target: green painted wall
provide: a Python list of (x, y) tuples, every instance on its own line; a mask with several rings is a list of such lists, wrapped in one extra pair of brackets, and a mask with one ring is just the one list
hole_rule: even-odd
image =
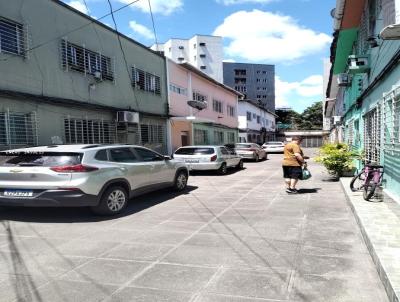
[[(238, 130), (236, 129), (229, 129), (216, 126), (212, 125), (202, 124), (197, 124), (197, 123), (193, 125), (193, 131), (197, 130), (195, 129), (203, 130), (207, 131), (208, 135), (208, 143), (206, 144), (215, 145), (213, 144), (218, 144), (214, 136), (214, 131), (220, 131), (224, 133), (224, 140), (222, 144), (221, 145), (225, 144), (238, 142)], [(233, 142), (228, 140), (228, 133), (234, 133), (234, 137), (235, 139)], [(193, 144), (197, 145), (199, 144), (195, 139)]]

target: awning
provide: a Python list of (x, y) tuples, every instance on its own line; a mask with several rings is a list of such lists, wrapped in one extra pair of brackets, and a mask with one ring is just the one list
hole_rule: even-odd
[(348, 56), (351, 54), (353, 45), (357, 37), (358, 28), (352, 28), (350, 29), (340, 30), (336, 50), (334, 63), (333, 74), (344, 73), (346, 69), (347, 65)]

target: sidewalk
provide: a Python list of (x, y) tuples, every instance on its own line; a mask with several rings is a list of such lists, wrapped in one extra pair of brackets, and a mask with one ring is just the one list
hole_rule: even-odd
[(342, 178), (341, 183), (346, 194), (348, 202), (354, 214), (359, 225), (366, 244), (369, 251), (377, 268), (378, 273), (382, 281), (391, 302), (400, 302), (400, 205), (391, 199), (386, 195), (382, 195), (383, 201), (376, 201), (368, 202), (363, 199), (362, 192), (351, 192), (349, 185), (352, 178)]

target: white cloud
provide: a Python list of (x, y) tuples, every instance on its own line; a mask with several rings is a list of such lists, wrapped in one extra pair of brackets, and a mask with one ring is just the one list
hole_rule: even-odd
[(246, 3), (253, 3), (266, 4), (277, 0), (216, 0), (217, 2), (225, 5), (243, 4)]
[[(183, 6), (183, 0), (151, 0), (151, 4), (152, 12), (156, 14), (157, 13), (159, 13), (165, 15), (169, 15), (174, 12), (182, 8)], [(149, 8), (149, 4), (148, 0), (141, 0), (131, 5), (133, 7), (139, 9), (144, 12), (147, 13), (151, 10)], [(128, 4), (132, 2), (132, 0), (117, 0), (120, 2), (126, 4)]]
[(67, 3), (70, 6), (83, 13), (88, 15), (90, 13), (85, 5), (85, 4), (78, 0), (74, 0)]
[(301, 26), (291, 17), (257, 10), (251, 11), (238, 11), (225, 18), (224, 22), (216, 28), (213, 34), (223, 37), (230, 41), (225, 50), (225, 54), (229, 57), (245, 59), (250, 61), (285, 62), (293, 61), (309, 55), (314, 54), (322, 50), (331, 43), (331, 37), (323, 33), (319, 33)]
[(148, 28), (145, 26), (138, 23), (134, 21), (130, 21), (129, 23), (129, 27), (136, 33), (147, 39), (154, 39), (154, 35), (152, 31)]
[(320, 75), (312, 75), (303, 80), (299, 82), (288, 82), (281, 80), (279, 76), (275, 76), (275, 91), (276, 107), (288, 106), (292, 106), (294, 101), (299, 101), (310, 98), (321, 98), (323, 93), (323, 77)]

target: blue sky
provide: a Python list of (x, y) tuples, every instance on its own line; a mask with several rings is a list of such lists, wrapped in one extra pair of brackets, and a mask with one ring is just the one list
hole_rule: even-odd
[[(330, 10), (335, 7), (335, 0), (150, 0), (154, 18), (158, 42), (164, 42), (171, 38), (189, 38), (196, 34), (215, 35), (224, 36), (224, 59), (228, 61), (272, 64), (276, 65), (276, 104), (290, 106), (299, 112), (314, 102), (322, 100), (323, 96), (322, 80), (323, 68), (323, 59), (329, 57), (329, 48), (332, 37), (332, 19), (330, 15)], [(151, 46), (155, 42), (148, 0), (140, 0), (115, 14), (118, 30), (147, 46)], [(110, 12), (107, 0), (65, 0), (66, 3), (95, 18), (98, 18)], [(110, 0), (114, 10), (134, 0)], [(111, 26), (114, 22), (108, 17), (101, 21)]]

